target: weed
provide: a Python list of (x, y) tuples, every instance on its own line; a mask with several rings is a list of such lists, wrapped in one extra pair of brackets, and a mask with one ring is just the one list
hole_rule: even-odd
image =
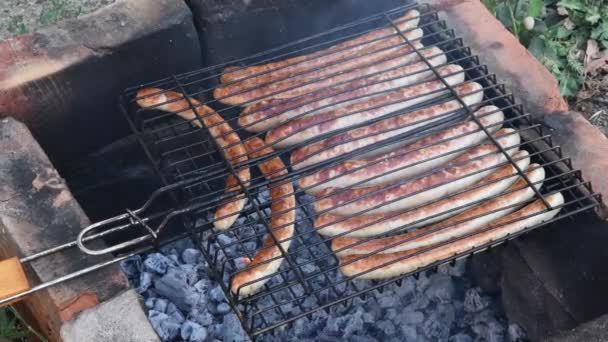
[(49, 341), (47, 339), (30, 326), (12, 306), (8, 306), (0, 308), (0, 340), (5, 340), (15, 341), (26, 340), (29, 336), (34, 335), (40, 341), (45, 342)]
[(23, 34), (27, 32), (27, 29), (25, 24), (24, 23), (24, 19), (22, 15), (16, 15), (18, 16), (13, 16), (9, 18), (8, 24), (8, 28), (7, 28), (9, 32), (15, 35)]
[(588, 41), (592, 40), (604, 49), (608, 48), (608, 6), (601, 0), (483, 0), (485, 4), (494, 14), (520, 41), (558, 80), (561, 94), (567, 97), (571, 97), (575, 95), (585, 80), (585, 68), (583, 62)]
[(72, 16), (76, 16), (80, 15), (82, 8), (80, 7), (75, 11), (69, 11), (69, 0), (49, 0), (49, 6), (44, 8), (40, 15), (38, 22), (42, 25), (48, 25), (56, 22), (64, 18)]
[(29, 336), (30, 332), (21, 328), (19, 323), (19, 319), (14, 315), (12, 313), (8, 307), (0, 308), (0, 338), (4, 339), (13, 340), (20, 339)]

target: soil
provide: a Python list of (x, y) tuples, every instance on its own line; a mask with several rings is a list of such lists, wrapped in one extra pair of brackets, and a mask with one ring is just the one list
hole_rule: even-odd
[(17, 35), (33, 31), (40, 28), (54, 23), (60, 20), (77, 17), (94, 11), (102, 7), (115, 2), (117, 0), (0, 0), (0, 40), (8, 38)]
[(603, 71), (589, 77), (582, 90), (578, 93), (576, 98), (570, 101), (570, 106), (580, 112), (593, 124), (597, 126), (608, 136), (608, 71)]

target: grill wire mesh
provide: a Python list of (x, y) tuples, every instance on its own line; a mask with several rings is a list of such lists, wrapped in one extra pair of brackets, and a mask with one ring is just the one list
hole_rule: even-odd
[[(336, 304), (349, 305), (353, 299), (410, 275), (490, 248), (545, 224), (588, 210), (597, 205), (597, 198), (590, 186), (561, 154), (559, 147), (553, 146), (550, 137), (530, 117), (479, 60), (428, 6), (414, 4), (392, 10), (244, 59), (171, 77), (127, 90), (124, 97), (123, 110), (147, 154), (172, 197), (172, 206), (151, 214), (145, 214), (147, 209), (130, 213), (130, 224), (142, 227), (155, 238), (161, 228), (164, 234), (171, 234), (171, 225), (185, 225), (192, 233), (209, 265), (209, 271), (220, 283), (247, 333), (253, 338), (277, 327)], [(547, 173), (541, 189), (534, 188), (534, 198), (527, 201), (538, 200), (548, 206), (547, 196), (561, 191), (566, 201), (559, 207), (559, 214), (550, 220), (449, 256), (391, 278), (376, 280), (355, 279), (342, 274), (338, 259), (332, 251), (331, 244), (335, 236), (320, 235), (313, 227), (318, 213), (313, 208), (313, 197), (298, 185), (298, 180), (322, 169), (366, 155), (372, 151), (406, 141), (412, 142), (472, 119), (489, 138), (482, 143), (493, 143), (506, 158), (500, 166), (507, 164), (516, 166), (517, 159), (498, 143), (492, 135), (492, 127), (483, 125), (478, 117), (472, 115), (481, 105), (496, 105), (506, 116), (499, 125), (516, 130), (522, 137), (516, 147), (529, 151), (532, 162), (541, 165)], [(255, 136), (263, 138), (267, 130), (255, 133), (241, 126), (237, 121), (242, 108), (259, 101), (253, 98), (246, 103), (228, 105), (212, 95), (219, 84), (219, 78), (227, 66), (264, 64), (314, 52), (380, 28), (398, 28), (400, 16), (413, 8), (420, 12), (418, 27), (425, 32), (421, 39), (407, 38), (413, 29), (394, 32), (392, 36), (401, 38), (398, 45), (412, 51), (420, 59), (403, 64), (425, 63), (432, 73), (426, 80), (415, 81), (412, 86), (431, 81), (437, 76), (447, 87), (428, 100), (420, 94), (418, 103), (383, 116), (282, 148), (276, 148), (272, 154), (240, 161), (225, 154), (226, 146), (219, 146), (209, 129), (197, 128), (206, 115), (201, 106), (211, 107), (226, 120), (243, 141)], [(479, 104), (450, 111), (438, 120), (430, 120), (415, 128), (356, 150), (340, 154), (320, 163), (297, 169), (292, 168), (269, 181), (257, 170), (257, 164), (278, 155), (288, 167), (292, 151), (342, 132), (453, 100), (463, 104), (463, 97), (457, 93), (458, 84), (445, 84), (448, 75), (440, 76), (441, 67), (447, 64), (459, 64), (464, 70), (466, 82), (477, 82), (482, 86), (483, 98)], [(278, 271), (257, 280), (265, 284), (250, 296), (241, 296), (231, 291), (230, 284), (236, 274), (259, 252), (273, 246), (262, 246), (262, 240), (269, 234), (272, 218), (285, 213), (270, 212), (273, 199), (268, 196), (269, 189), (293, 181), (296, 206), (295, 232), (287, 249), (281, 240), (280, 256), (272, 260), (284, 260)], [(195, 109), (197, 117), (187, 120), (166, 111), (140, 108), (135, 101), (137, 91), (148, 86), (186, 94), (189, 98), (183, 110)], [(214, 212), (220, 203), (234, 199), (238, 195), (247, 197), (248, 202), (237, 221), (226, 231), (213, 230)], [(332, 65), (345, 65), (359, 57), (349, 54), (337, 60), (320, 64), (310, 70), (287, 75), (286, 80), (301, 80)], [(225, 192), (225, 179), (246, 167), (252, 169), (251, 183), (239, 180), (240, 190)], [(427, 53), (431, 47), (439, 47), (447, 57), (447, 63), (433, 66)], [(454, 239), (425, 247), (420, 253), (444, 247)], [(323, 80), (312, 77), (305, 83), (295, 83), (294, 89)], [(516, 168), (529, 187), (534, 183), (520, 169)], [(324, 75), (323, 79), (354, 71), (344, 68), (335, 75)], [(412, 230), (412, 225), (407, 225), (392, 232)], [(368, 57), (383, 51), (364, 51)], [(460, 193), (475, 189), (476, 185), (461, 189)], [(310, 60), (329, 58), (316, 54)], [(408, 178), (395, 181), (402, 184), (412, 179)], [(297, 96), (305, 99), (311, 92)], [(257, 75), (272, 74), (277, 69)]]

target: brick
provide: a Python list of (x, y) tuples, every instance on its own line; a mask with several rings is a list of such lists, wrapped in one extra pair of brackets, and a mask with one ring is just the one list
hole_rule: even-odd
[[(90, 223), (66, 185), (24, 124), (9, 118), (0, 121), (0, 210), (0, 258), (4, 259), (14, 256), (23, 257), (74, 240), (81, 229)], [(24, 302), (28, 312), (27, 316), (34, 318), (35, 324), (52, 340), (59, 340), (59, 330), (62, 322), (71, 319), (79, 312), (106, 300), (128, 287), (128, 283), (116, 264), (98, 271), (39, 292), (27, 298)], [(94, 257), (82, 254), (76, 247), (36, 260), (26, 264), (26, 271), (32, 286), (47, 281), (105, 260), (107, 256)], [(100, 241), (96, 247), (103, 246)]]
[(0, 41), (0, 116), (13, 116), (26, 124), (56, 165), (60, 168), (62, 162), (75, 159), (128, 134), (130, 131), (117, 106), (119, 94), (127, 87), (163, 78), (169, 75), (199, 68), (201, 64), (200, 47), (189, 9), (183, 1), (165, 0), (152, 1), (144, 0), (120, 0), (99, 10), (75, 19), (69, 19), (31, 33)]
[(604, 173), (608, 168), (608, 139), (598, 127), (594, 126), (578, 112), (566, 111), (568, 112), (557, 112), (544, 115), (541, 119), (542, 123), (551, 129), (551, 133), (554, 144), (561, 146), (563, 154), (571, 158), (573, 167), (582, 171), (583, 179), (591, 182), (594, 191), (602, 194), (603, 208), (599, 208), (598, 212), (604, 218), (608, 218), (608, 212), (606, 208), (608, 196), (608, 179)]

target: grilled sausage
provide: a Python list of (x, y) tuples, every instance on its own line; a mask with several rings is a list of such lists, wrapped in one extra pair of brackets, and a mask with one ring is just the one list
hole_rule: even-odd
[(559, 212), (564, 201), (562, 193), (555, 193), (545, 198), (553, 209), (549, 211), (540, 199), (511, 214), (491, 223), (487, 226), (475, 230), (476, 234), (460, 238), (446, 244), (441, 243), (433, 246), (419, 248), (395, 253), (371, 255), (360, 259), (361, 255), (352, 255), (340, 259), (342, 273), (347, 276), (362, 279), (384, 279), (407, 273), (436, 262), (450, 258), (458, 254), (465, 253), (473, 249), (509, 235), (518, 233), (526, 229), (553, 219)]
[[(333, 46), (310, 53), (281, 60), (269, 62), (264, 64), (244, 67), (233, 66), (225, 69), (220, 78), (221, 83), (235, 82), (237, 80), (248, 81), (253, 84), (266, 82), (270, 73), (278, 76), (282, 76), (304, 71), (320, 67), (325, 64), (338, 61), (346, 57), (363, 55), (367, 51), (379, 45), (390, 46), (389, 42), (395, 42), (395, 38), (399, 37), (396, 30), (391, 27), (386, 27), (371, 31), (358, 37), (341, 42)], [(419, 22), (420, 14), (417, 10), (412, 10), (407, 12), (401, 17), (396, 20), (398, 28), (402, 31), (407, 31), (416, 28)]]
[[(191, 110), (188, 101), (183, 94), (173, 91), (168, 91), (157, 88), (147, 88), (138, 91), (136, 100), (139, 106), (145, 109), (154, 109), (174, 113), (195, 125), (201, 127), (201, 122), (196, 118), (200, 118), (220, 147), (228, 160), (234, 164), (247, 161), (246, 149), (243, 145), (239, 136), (225, 120), (212, 109), (193, 98), (189, 99), (196, 111)], [(243, 194), (238, 194), (225, 200), (216, 208), (214, 223), (215, 229), (225, 230), (231, 227), (238, 217), (247, 200)], [(228, 175), (225, 188), (227, 192), (235, 191), (240, 189), (239, 181), (232, 175)], [(246, 185), (250, 183), (250, 168), (244, 167), (236, 171), (241, 182)]]
[[(328, 111), (320, 111), (310, 116), (300, 117), (285, 123), (268, 131), (266, 138), (266, 144), (278, 147), (287, 147), (332, 132), (382, 117), (393, 112), (406, 109), (416, 104), (431, 100), (447, 93), (444, 83), (440, 79), (410, 86), (396, 89), (370, 97), (364, 101), (359, 101)], [(448, 84), (455, 85), (464, 81), (464, 75), (463, 68), (458, 65), (451, 64), (437, 69)]]
[[(326, 139), (295, 149), (291, 155), (291, 163), (294, 168), (298, 169), (342, 155), (414, 130), (419, 127), (433, 122), (432, 118), (442, 118), (462, 108), (458, 100), (449, 101), (378, 121), (366, 126), (340, 133)], [(481, 102), (483, 97), (482, 86), (472, 81), (454, 89), (466, 105), (471, 107)], [(389, 147), (376, 148), (365, 155), (377, 155), (400, 146), (392, 143)], [(412, 120), (418, 117), (428, 118), (420, 122)]]
[[(534, 196), (535, 192), (523, 178), (519, 178), (509, 189), (506, 193), (488, 200), (449, 219), (417, 230), (388, 237), (369, 240), (364, 238), (341, 237), (335, 238), (332, 242), (332, 250), (341, 257), (354, 254), (394, 253), (426, 246), (446, 241), (456, 237), (461, 236), (513, 212), (522, 206)], [(538, 190), (541, 186), (545, 176), (544, 168), (537, 164), (532, 164), (526, 175)]]
[[(318, 89), (327, 86), (327, 82), (322, 80), (330, 78), (340, 73), (347, 73), (357, 68), (381, 62), (387, 59), (403, 56), (402, 61), (410, 61), (416, 56), (412, 54), (413, 49), (402, 40), (399, 35), (372, 46), (366, 51), (367, 55), (352, 57), (345, 57), (333, 63), (326, 61), (319, 67), (286, 74), (270, 72), (257, 78), (245, 79), (232, 83), (223, 84), (217, 87), (213, 92), (215, 99), (223, 103), (242, 106), (268, 98), (288, 98), (304, 94), (313, 89)], [(423, 34), (422, 29), (416, 29), (403, 33), (412, 42), (419, 40)], [(260, 79), (266, 81), (260, 83)], [(321, 87), (313, 84), (318, 83)]]
[[(232, 292), (241, 296), (246, 296), (255, 292), (263, 286), (271, 277), (263, 278), (277, 272), (283, 260), (281, 249), (276, 245), (275, 241), (279, 242), (283, 251), (288, 251), (294, 231), (294, 223), (296, 218), (294, 189), (291, 181), (287, 180), (270, 182), (271, 211), (270, 234), (274, 235), (274, 239), (269, 234), (264, 240), (262, 247), (246, 268), (236, 274), (231, 281), (231, 288)], [(286, 174), (287, 170), (280, 157), (276, 156), (267, 160), (262, 161), (257, 165), (265, 177), (270, 180)], [(254, 137), (244, 141), (252, 159), (272, 153), (273, 149), (265, 145), (261, 139)]]
[[(408, 210), (404, 212), (392, 212), (388, 213), (356, 215), (352, 217), (346, 217), (328, 213), (321, 214), (315, 220), (314, 226), (321, 235), (332, 236), (343, 234), (349, 237), (368, 237), (383, 234), (407, 225), (410, 228), (420, 227), (446, 219), (465, 210), (471, 204), (498, 195), (504, 191), (516, 181), (517, 169), (509, 164), (501, 167), (496, 171), (476, 184), (473, 189), (461, 192), (453, 196), (444, 198), (430, 204)], [(528, 167), (530, 160), (527, 151), (521, 150), (512, 156), (516, 164), (522, 170)]]
[[(329, 86), (323, 88), (316, 83), (310, 85), (315, 87), (311, 92), (295, 97), (287, 99), (268, 99), (249, 105), (240, 113), (238, 121), (240, 126), (251, 132), (263, 132), (290, 119), (314, 114), (315, 110), (321, 109), (325, 111), (346, 105), (351, 101), (357, 101), (368, 95), (408, 85), (424, 80), (434, 75), (425, 62), (410, 63), (420, 58), (413, 52), (407, 55), (342, 74), (321, 80)], [(434, 46), (421, 50), (421, 54), (426, 57), (432, 66), (438, 66), (446, 63), (447, 58), (441, 49)], [(417, 48), (422, 48), (421, 44), (416, 44)], [(387, 71), (376, 73), (383, 70)]]
[[(376, 157), (366, 158), (358, 160), (348, 160), (323, 168), (318, 171), (301, 177), (299, 181), (300, 186), (307, 192), (314, 194), (323, 188), (332, 187), (346, 188), (352, 186), (358, 187), (385, 184), (417, 175), (442, 165), (457, 157), (468, 148), (476, 145), (487, 138), (487, 134), (473, 121), (467, 121), (425, 137), (413, 143)], [(491, 134), (499, 130), (504, 119), (504, 113), (494, 106), (487, 106), (474, 113)]]
[[(369, 214), (403, 210), (423, 204), (459, 191), (477, 182), (492, 173), (494, 169), (507, 160), (505, 154), (501, 153), (493, 143), (478, 145), (455, 159), (448, 167), (416, 179), (392, 185), (383, 185), (345, 189), (327, 188), (319, 192), (315, 205), (317, 213), (329, 212), (341, 215), (354, 215), (367, 212)], [(510, 156), (516, 152), (520, 141), (520, 135), (513, 129), (501, 129), (497, 133), (499, 143), (504, 148), (508, 148), (507, 152)]]

